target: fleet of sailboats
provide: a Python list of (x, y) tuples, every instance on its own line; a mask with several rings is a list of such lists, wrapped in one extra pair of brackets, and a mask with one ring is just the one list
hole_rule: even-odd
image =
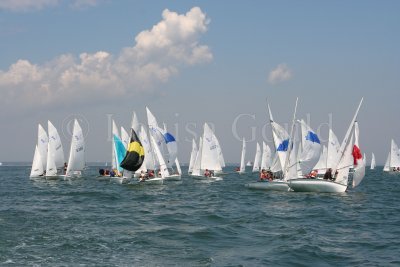
[[(343, 140), (340, 144), (333, 130), (329, 128), (329, 135), (327, 144), (322, 144), (316, 132), (303, 120), (296, 120), (298, 99), (296, 99), (290, 133), (274, 120), (269, 103), (268, 109), (273, 141), (273, 149), (263, 141), (262, 143), (256, 142), (254, 158), (250, 174), (255, 173), (262, 177), (267, 172), (269, 178), (245, 184), (247, 188), (278, 191), (323, 192), (340, 193), (346, 191), (349, 185), (356, 188), (365, 177), (366, 155), (361, 153), (360, 142), (360, 132), (357, 119), (363, 100), (362, 98), (351, 121)], [(162, 184), (166, 181), (181, 181), (182, 171), (178, 157), (177, 141), (164, 124), (160, 127), (154, 114), (146, 106), (147, 125), (141, 125), (134, 111), (129, 132), (122, 125), (119, 129), (115, 121), (111, 121), (111, 171), (103, 175), (121, 183)], [(39, 124), (30, 177), (34, 178), (57, 179), (61, 178), (68, 179), (81, 177), (86, 166), (85, 155), (85, 141), (83, 132), (78, 120), (74, 119), (68, 162), (65, 161), (63, 147), (57, 128), (49, 120), (47, 131)], [(224, 174), (225, 161), (219, 141), (214, 132), (208, 124), (204, 123), (203, 132), (197, 142), (193, 138), (188, 169), (188, 173), (193, 179), (210, 180), (222, 180), (220, 175)], [(395, 141), (391, 139), (391, 147), (383, 170), (392, 173), (400, 172), (400, 151)], [(245, 173), (246, 165), (246, 141), (243, 137), (240, 161), (239, 175)], [(375, 156), (372, 152), (370, 170), (376, 169)]]

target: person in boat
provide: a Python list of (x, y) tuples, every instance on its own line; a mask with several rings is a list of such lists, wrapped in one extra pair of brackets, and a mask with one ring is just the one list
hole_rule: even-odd
[(235, 172), (239, 172), (240, 171), (240, 167), (236, 167), (235, 170)]
[(109, 173), (110, 178), (111, 177), (115, 177), (116, 174), (114, 170), (112, 168)]
[(318, 174), (318, 170), (312, 170), (308, 176), (307, 174), (307, 178), (310, 178), (315, 179), (316, 178)]
[(265, 170), (266, 169), (262, 169), (260, 173), (260, 178), (259, 176), (260, 180), (260, 181), (264, 181), (268, 179), (268, 176)]
[(105, 174), (105, 170), (101, 168), (100, 170), (99, 168), (99, 174), (100, 176), (104, 176)]
[(204, 173), (205, 178), (206, 177), (210, 177), (210, 172), (207, 168)]
[(159, 170), (158, 173), (158, 177), (161, 177), (161, 170)]
[(333, 180), (332, 174), (332, 170), (333, 169), (329, 168), (324, 175), (323, 179), (328, 180)]
[(68, 166), (66, 162), (64, 164), (64, 172), (66, 175), (67, 167)]
[(153, 178), (154, 176), (154, 170), (149, 170), (148, 175), (149, 178)]

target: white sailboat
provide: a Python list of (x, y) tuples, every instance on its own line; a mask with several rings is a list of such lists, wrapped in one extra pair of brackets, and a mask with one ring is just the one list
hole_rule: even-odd
[(57, 130), (53, 124), (48, 120), (48, 131), (49, 137), (47, 157), (46, 172), (46, 179), (50, 180), (53, 179), (57, 179), (64, 174), (64, 164), (65, 162), (63, 148), (60, 137)]
[(263, 141), (263, 150), (261, 160), (261, 170), (267, 170), (271, 168), (272, 164), (272, 156), (270, 147)]
[[(168, 175), (164, 172), (163, 178), (167, 181), (174, 181), (181, 180), (181, 175), (174, 170), (173, 165), (176, 164), (177, 152), (177, 143), (174, 136), (166, 130), (166, 126), (164, 123), (164, 128), (160, 128), (155, 117), (149, 109), (150, 108), (146, 107), (150, 136), (154, 138), (154, 142), (151, 142), (152, 148), (156, 157), (158, 164), (161, 164), (160, 159), (161, 161), (160, 155), (162, 156), (162, 161), (166, 163)], [(156, 145), (157, 149), (153, 146)], [(160, 154), (158, 155), (158, 150)], [(161, 165), (159, 167), (161, 170)]]
[(82, 129), (77, 120), (75, 118), (72, 137), (69, 158), (66, 173), (65, 175), (67, 178), (72, 177), (80, 177), (85, 167), (85, 147), (84, 138), (83, 134)]
[(38, 146), (36, 145), (33, 159), (31, 171), (30, 176), (30, 178), (40, 177), (44, 175), (44, 171), (42, 162), (40, 154), (38, 148)]
[(394, 140), (392, 138), (391, 143), (391, 148), (388, 155), (383, 171), (393, 173), (400, 173), (400, 152), (398, 147)]
[(292, 161), (292, 167), (290, 159), (293, 146), (293, 136), (297, 109), (297, 105), (298, 99), (296, 99), (295, 107), (293, 117), (291, 131), (290, 136), (283, 127), (274, 121), (270, 107), (268, 106), (270, 121), (272, 129), (272, 133), (274, 141), (275, 151), (275, 157), (271, 167), (271, 171), (274, 172), (282, 171), (282, 178), (271, 181), (259, 181), (246, 184), (245, 186), (251, 189), (256, 189), (278, 191), (289, 191), (288, 181), (293, 175), (297, 175), (297, 165), (296, 160), (293, 159), (297, 157), (297, 152), (293, 150)]
[(257, 141), (256, 146), (256, 152), (253, 166), (253, 170), (251, 171), (256, 172), (260, 172), (261, 162), (261, 149), (259, 144)]
[[(205, 123), (202, 137), (200, 138), (199, 149), (196, 158), (191, 176), (196, 179), (207, 180), (222, 180), (222, 178), (215, 176), (217, 173), (222, 171), (221, 163), (218, 152), (214, 133), (208, 125), (209, 124)], [(207, 177), (205, 174), (208, 172)]]
[(245, 163), (246, 147), (246, 143), (244, 137), (242, 140), (242, 147), (241, 156), (240, 167), (238, 173), (241, 174), (245, 173), (245, 167), (246, 167)]
[[(353, 151), (353, 130), (357, 128), (356, 119), (363, 100), (362, 98), (347, 131), (344, 139), (341, 145), (338, 158), (334, 160), (335, 162), (332, 172), (336, 177), (335, 182), (327, 179), (308, 179), (302, 178), (289, 180), (289, 184), (290, 188), (294, 191), (301, 192), (317, 192), (336, 193), (345, 192), (348, 186), (349, 172), (353, 165), (353, 161), (354, 161), (352, 153)], [(357, 178), (358, 183), (362, 181), (363, 175), (360, 174)], [(358, 140), (358, 132), (356, 129), (356, 137)], [(357, 186), (359, 184), (353, 184), (353, 187)], [(328, 151), (329, 154), (329, 148)]]
[(375, 156), (373, 152), (371, 158), (371, 162), (370, 169), (373, 170), (374, 170), (376, 165), (375, 158)]
[(46, 132), (43, 127), (39, 124), (38, 127), (38, 138), (36, 146), (33, 160), (32, 165), (30, 177), (32, 178), (37, 177), (42, 177), (45, 175), (45, 171), (47, 166), (47, 155), (48, 141), (48, 137)]
[(195, 141), (195, 139), (193, 139), (192, 142), (192, 149), (190, 157), (189, 165), (188, 170), (188, 174), (191, 174), (193, 171), (193, 169), (196, 158), (198, 151), (197, 145)]
[(126, 175), (124, 170), (120, 165), (125, 156), (127, 150), (123, 141), (119, 133), (118, 128), (114, 120), (112, 122), (112, 169), (110, 172), (110, 181), (113, 182), (120, 184), (125, 184), (129, 182), (131, 178), (130, 173)]

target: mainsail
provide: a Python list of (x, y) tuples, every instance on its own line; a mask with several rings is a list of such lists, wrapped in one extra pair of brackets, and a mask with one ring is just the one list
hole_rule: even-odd
[(75, 118), (71, 143), (69, 159), (67, 168), (66, 172), (66, 176), (70, 176), (74, 174), (74, 172), (83, 170), (85, 166), (85, 160), (84, 155), (85, 149), (84, 138), (82, 130), (77, 120)]

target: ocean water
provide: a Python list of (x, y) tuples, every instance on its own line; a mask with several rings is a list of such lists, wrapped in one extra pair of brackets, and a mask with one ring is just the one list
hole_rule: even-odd
[(98, 167), (91, 167), (83, 180), (63, 181), (29, 180), (30, 167), (20, 166), (14, 167), (0, 166), (0, 266), (7, 266), (400, 266), (400, 176), (384, 174), (381, 168), (373, 171), (367, 169), (367, 175), (359, 187), (342, 194), (329, 194), (255, 191), (245, 188), (243, 184), (258, 179), (254, 176), (233, 174), (225, 176), (224, 181), (208, 182), (193, 181), (189, 176), (183, 176), (182, 182), (170, 182), (160, 186), (122, 185), (95, 180)]

